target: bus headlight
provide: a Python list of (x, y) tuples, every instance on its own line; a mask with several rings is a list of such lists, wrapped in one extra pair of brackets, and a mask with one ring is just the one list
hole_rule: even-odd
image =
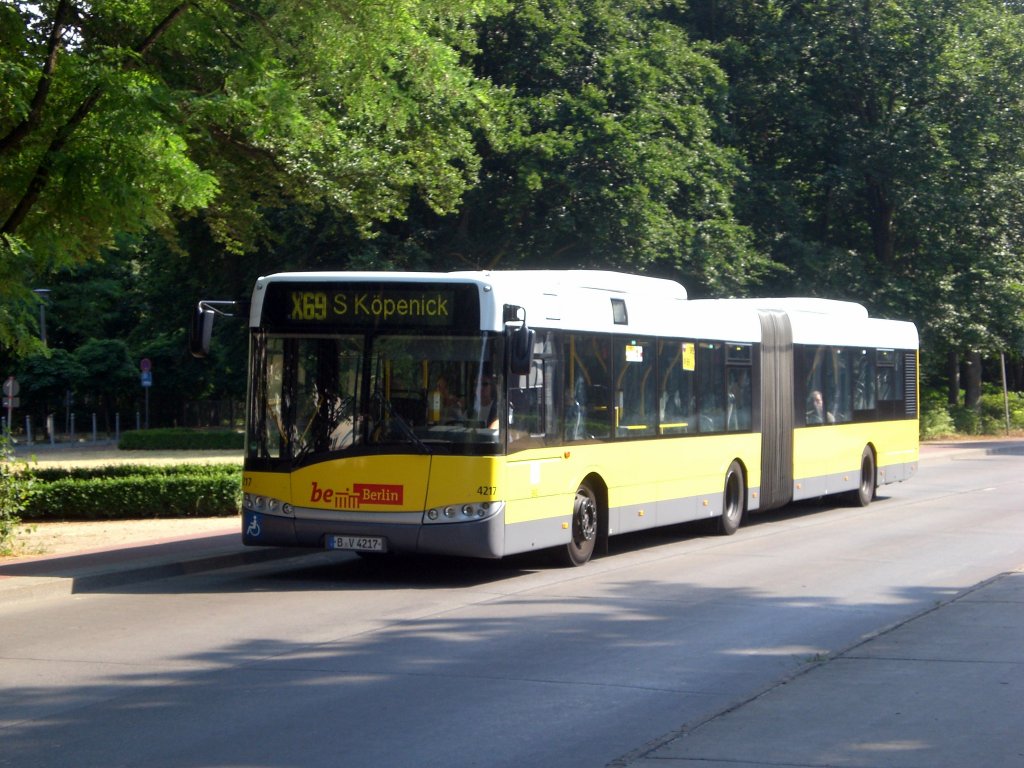
[(243, 507), (248, 510), (267, 514), (278, 515), (282, 514), (290, 516), (294, 513), (290, 504), (285, 503), (278, 499), (257, 494), (245, 493), (243, 496)]
[(423, 524), (454, 523), (483, 520), (495, 516), (500, 513), (504, 506), (504, 502), (487, 501), (489, 502), (468, 503), (431, 508), (424, 513)]

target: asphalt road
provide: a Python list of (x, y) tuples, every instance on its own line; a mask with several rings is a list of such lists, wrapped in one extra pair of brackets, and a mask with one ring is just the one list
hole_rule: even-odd
[(974, 455), (966, 460), (925, 463), (913, 482), (882, 489), (882, 498), (866, 509), (804, 504), (757, 518), (731, 538), (706, 537), (686, 526), (614, 541), (612, 555), (575, 570), (552, 569), (535, 557), (492, 562), (422, 559), (369, 561), (330, 553), (112, 588), (105, 592), (0, 606), (0, 766), (404, 766), (605, 766), (750, 697), (827, 656), (985, 579), (1024, 564), (1024, 455)]

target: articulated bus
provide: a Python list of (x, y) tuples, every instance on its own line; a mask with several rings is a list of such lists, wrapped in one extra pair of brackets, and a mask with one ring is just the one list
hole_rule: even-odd
[[(796, 500), (843, 493), (853, 504), (867, 505), (880, 485), (910, 479), (918, 464), (918, 333), (912, 323), (871, 318), (859, 304), (819, 299), (688, 300), (684, 286), (667, 280), (601, 271), (497, 271), (440, 273), (336, 272), (281, 273), (258, 279), (249, 307), (250, 349), (242, 530), (244, 544), (309, 547), (372, 553), (432, 553), (489, 558), (549, 548), (568, 565), (583, 565), (616, 534), (704, 519), (721, 534), (734, 534), (746, 513), (775, 509)], [(195, 329), (208, 340), (214, 302), (200, 302)]]

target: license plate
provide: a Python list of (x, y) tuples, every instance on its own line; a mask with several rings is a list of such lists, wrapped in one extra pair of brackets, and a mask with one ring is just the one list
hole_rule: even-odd
[(387, 552), (387, 541), (385, 537), (369, 536), (329, 535), (326, 539), (327, 549), (340, 550), (374, 552)]

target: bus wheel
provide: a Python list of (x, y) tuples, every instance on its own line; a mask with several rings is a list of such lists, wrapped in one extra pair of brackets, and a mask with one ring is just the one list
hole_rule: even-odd
[(594, 551), (598, 532), (598, 503), (596, 494), (588, 484), (582, 483), (576, 491), (572, 519), (572, 540), (567, 544), (563, 554), (563, 561), (566, 566), (581, 566), (589, 561)]
[(856, 506), (865, 507), (869, 505), (874, 498), (876, 489), (876, 476), (874, 455), (870, 447), (865, 447), (861, 459), (860, 482), (857, 490), (851, 493), (850, 498)]
[(716, 520), (716, 532), (721, 535), (733, 535), (738, 529), (742, 521), (745, 505), (745, 485), (742, 470), (738, 462), (733, 460), (726, 473), (723, 494), (723, 508), (722, 515)]

